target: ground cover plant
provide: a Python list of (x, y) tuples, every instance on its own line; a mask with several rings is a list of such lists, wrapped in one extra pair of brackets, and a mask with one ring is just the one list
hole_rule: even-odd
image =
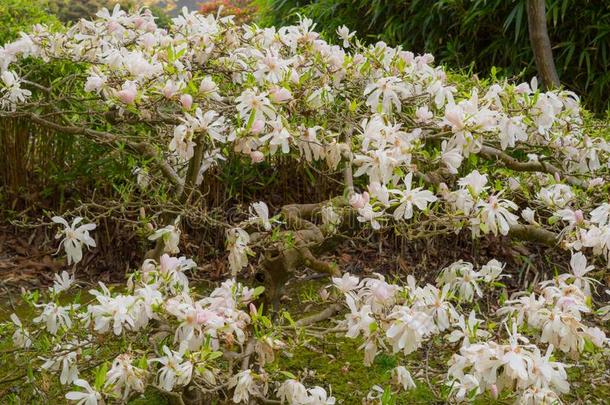
[[(321, 39), (312, 20), (303, 17), (296, 25), (272, 28), (236, 24), (232, 18), (185, 11), (161, 29), (148, 9), (128, 13), (117, 7), (66, 28), (38, 25), (0, 48), (0, 116), (27, 120), (50, 131), (87, 139), (134, 166), (133, 179), (143, 197), (154, 195), (158, 204), (140, 207), (136, 236), (150, 247), (122, 286), (100, 282), (86, 292), (73, 293), (80, 264), (98, 245), (98, 222), (123, 214), (111, 206), (94, 218), (84, 209), (51, 213), (39, 223), (56, 231), (56, 245), (68, 265), (46, 291), (22, 292), (28, 312), (12, 313), (2, 327), (2, 357), (11, 360), (9, 372), (0, 379), (4, 397), (8, 402), (65, 401), (85, 405), (166, 398), (174, 403), (275, 403), (310, 404), (456, 401), (555, 403), (582, 398), (600, 400), (605, 394), (608, 358), (607, 323), (610, 311), (603, 283), (610, 257), (609, 153), (608, 128), (581, 108), (577, 94), (564, 90), (542, 91), (535, 79), (519, 84), (465, 77), (435, 66), (432, 54), (420, 55), (382, 43), (363, 45), (347, 26), (338, 28), (336, 45)], [(440, 237), (488, 242), (526, 251), (526, 246), (543, 246), (547, 255), (558, 257), (557, 263), (537, 272), (532, 283), (515, 282), (516, 270), (494, 257), (459, 260), (429, 271), (428, 275), (364, 273), (352, 274), (344, 260), (327, 260), (346, 242), (354, 252), (366, 245), (365, 235), (390, 231), (410, 242)], [(274, 165), (279, 155), (308, 171), (314, 182), (333, 181), (333, 197), (308, 203), (251, 201), (247, 213), (238, 211), (220, 223), (201, 210), (201, 186), (210, 170), (240, 162), (242, 176), (264, 164)], [(185, 218), (198, 219), (224, 230), (226, 251), (216, 255), (229, 264), (226, 281), (201, 289), (189, 280), (199, 266), (183, 254)], [(308, 353), (321, 343), (345, 345), (318, 356), (347, 356), (370, 385), (360, 394), (341, 381), (351, 365), (320, 378)], [(312, 291), (300, 290), (306, 270), (325, 280)], [(58, 77), (30, 80), (33, 71), (68, 66)], [(590, 391), (584, 395), (572, 386), (577, 374), (588, 376)], [(253, 187), (277, 201), (277, 194), (259, 178)], [(310, 306), (286, 305), (292, 294)], [(440, 355), (431, 361), (431, 349)]]

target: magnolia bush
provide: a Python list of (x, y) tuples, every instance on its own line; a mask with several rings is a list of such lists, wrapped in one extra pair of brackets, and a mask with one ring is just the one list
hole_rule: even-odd
[[(22, 356), (30, 356), (36, 370), (55, 373), (69, 400), (88, 405), (115, 400), (124, 402), (151, 387), (181, 399), (224, 395), (236, 403), (279, 401), (294, 404), (333, 404), (332, 387), (306, 386), (295, 376), (272, 365), (278, 352), (287, 350), (287, 337), (312, 323), (311, 317), (283, 327), (263, 303), (276, 305), (283, 285), (296, 268), (305, 266), (332, 275), (335, 292), (325, 298), (345, 303), (348, 313), (336, 330), (362, 340), (363, 362), (368, 366), (382, 350), (407, 356), (430, 339), (442, 338), (455, 352), (448, 365), (447, 382), (450, 397), (464, 401), (481, 394), (514, 396), (520, 403), (553, 403), (570, 390), (565, 364), (556, 358), (574, 359), (586, 350), (604, 350), (609, 341), (595, 322), (605, 322), (610, 309), (596, 307), (595, 280), (588, 277), (595, 261), (601, 269), (610, 263), (610, 207), (607, 184), (610, 148), (601, 128), (580, 108), (578, 96), (566, 90), (542, 91), (535, 82), (518, 84), (465, 80), (433, 65), (433, 55), (417, 55), (381, 42), (365, 47), (346, 26), (337, 31), (339, 46), (324, 41), (308, 18), (281, 29), (234, 24), (232, 18), (184, 12), (166, 29), (159, 29), (147, 8), (130, 14), (117, 7), (57, 32), (39, 24), (18, 40), (0, 47), (0, 114), (4, 117), (26, 117), (42, 127), (79, 136), (139, 158), (134, 177), (144, 193), (164, 185), (186, 212), (209, 168), (235, 158), (247, 167), (283, 155), (334, 178), (343, 173), (343, 187), (334, 198), (314, 204), (286, 204), (275, 213), (262, 201), (251, 204), (249, 219), (225, 225), (231, 278), (207, 295), (196, 292), (186, 274), (196, 263), (179, 254), (180, 218), (152, 231), (148, 238), (156, 244), (124, 288), (112, 289), (100, 283), (88, 304), (67, 303), (63, 294), (74, 281), (68, 272), (60, 274), (43, 302), (37, 293), (25, 297), (40, 310), (30, 326), (12, 316), (13, 341)], [(418, 286), (412, 275), (403, 283), (387, 282), (383, 276), (361, 279), (321, 260), (315, 252), (337, 234), (349, 235), (359, 228), (393, 228), (407, 239), (470, 234), (472, 238), (505, 236), (571, 252), (570, 270), (502, 301), (497, 311), (476, 304), (488, 288), (500, 286), (504, 265), (494, 259), (480, 268), (461, 260), (442, 270), (435, 285)], [(55, 217), (69, 263), (81, 261), (84, 248), (95, 248), (94, 225)], [(41, 84), (27, 79), (35, 61), (74, 64), (70, 74)], [(250, 289), (235, 278), (251, 263), (268, 277), (264, 288)], [(392, 371), (395, 390), (409, 390), (417, 384), (402, 364)], [(386, 392), (372, 386), (369, 401), (386, 401)], [(111, 352), (102, 342), (119, 339), (118, 352)]]

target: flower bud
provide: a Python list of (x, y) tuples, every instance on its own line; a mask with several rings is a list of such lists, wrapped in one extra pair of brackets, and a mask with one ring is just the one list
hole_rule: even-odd
[(166, 83), (166, 84), (163, 89), (162, 92), (165, 98), (169, 99), (173, 96), (177, 89), (175, 84), (171, 80)]
[(193, 99), (191, 95), (189, 94), (184, 94), (180, 96), (180, 101), (184, 109), (189, 110), (191, 109), (193, 103)]
[(250, 130), (253, 134), (257, 134), (261, 132), (264, 128), (265, 124), (264, 120), (258, 119), (256, 119), (253, 123)]
[(259, 163), (263, 161), (264, 159), (264, 155), (262, 152), (258, 151), (253, 151), (249, 153), (252, 163)]
[(530, 86), (526, 83), (522, 83), (515, 87), (515, 90), (518, 95), (519, 94), (530, 93), (531, 91)]
[(115, 21), (109, 21), (107, 24), (107, 30), (109, 33), (113, 33), (114, 32), (122, 26), (117, 22)]
[(290, 78), (291, 82), (295, 84), (298, 84), (299, 82), (299, 75), (295, 69), (292, 69), (291, 71)]
[(355, 209), (360, 209), (364, 208), (369, 201), (370, 199), (368, 192), (365, 192), (361, 194), (356, 193), (351, 196), (349, 200), (350, 206)]
[(156, 24), (154, 21), (150, 21), (146, 24), (145, 29), (148, 32), (154, 32), (157, 28)]
[(133, 19), (135, 29), (139, 29), (144, 23), (145, 21), (142, 17), (138, 16), (139, 17), (134, 18), (134, 21)]
[(118, 92), (117, 94), (120, 101), (126, 104), (132, 104), (135, 100), (137, 94), (137, 90), (133, 87), (129, 87)]
[(496, 384), (492, 384), (490, 387), (490, 391), (493, 398), (496, 399), (498, 398), (498, 388)]
[(277, 103), (283, 103), (288, 101), (292, 99), (292, 95), (288, 89), (281, 87), (277, 87), (270, 91), (270, 98), (272, 102)]
[(514, 191), (519, 189), (520, 188), (520, 184), (518, 180), (513, 177), (511, 177), (508, 179), (508, 183), (510, 190)]
[(430, 112), (427, 106), (422, 106), (418, 108), (417, 109), (415, 113), (418, 122), (424, 123), (429, 121), (433, 116), (432, 112)]
[(140, 42), (142, 46), (146, 49), (150, 49), (155, 45), (156, 41), (155, 36), (151, 33), (147, 33), (141, 37)]

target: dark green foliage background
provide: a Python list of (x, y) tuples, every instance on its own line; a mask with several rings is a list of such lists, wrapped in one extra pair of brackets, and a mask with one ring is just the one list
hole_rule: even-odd
[[(308, 16), (318, 23), (318, 29), (332, 36), (338, 26), (345, 24), (367, 42), (385, 41), (392, 45), (402, 44), (405, 49), (433, 54), (439, 62), (454, 68), (469, 70), (482, 74), (489, 74), (493, 66), (497, 67), (498, 74), (510, 78), (526, 80), (535, 74), (535, 67), (529, 41), (527, 25), (526, 0), (279, 0), (255, 0), (261, 12), (261, 22), (267, 25), (294, 23), (297, 14)], [(606, 111), (610, 105), (610, 0), (547, 0), (547, 22), (558, 72), (563, 85), (579, 94), (588, 108), (600, 113)]]

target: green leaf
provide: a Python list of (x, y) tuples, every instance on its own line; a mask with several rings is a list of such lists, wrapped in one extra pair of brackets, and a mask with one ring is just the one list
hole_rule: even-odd
[(297, 377), (293, 374), (287, 371), (281, 370), (280, 369), (279, 373), (290, 379), (295, 379), (295, 381)]
[(263, 286), (259, 286), (255, 288), (253, 292), (253, 295), (256, 297), (260, 296), (265, 290), (265, 287)]
[(100, 391), (103, 385), (106, 380), (106, 377), (108, 369), (108, 364), (109, 363), (105, 362), (97, 369), (95, 377), (95, 381), (94, 385), (96, 390)]
[(292, 327), (296, 327), (296, 323), (291, 316), (289, 312), (285, 311), (282, 314), (283, 316), (289, 323)]
[(251, 128), (255, 119), (256, 115), (256, 110), (253, 109), (250, 114), (246, 127), (246, 129), (248, 132)]
[(223, 353), (219, 351), (213, 351), (215, 352), (211, 352), (207, 357), (207, 360), (214, 360), (218, 358), (222, 357)]
[(137, 365), (137, 367), (143, 369), (147, 369), (148, 365), (147, 357), (143, 355), (143, 356), (139, 358)]

